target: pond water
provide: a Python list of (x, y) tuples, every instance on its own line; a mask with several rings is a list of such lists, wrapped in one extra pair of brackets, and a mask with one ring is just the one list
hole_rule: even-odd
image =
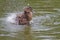
[[(0, 0), (0, 40), (60, 40), (60, 0)], [(23, 7), (28, 6), (29, 3), (29, 7), (30, 5), (33, 9), (33, 20), (32, 18), (33, 23), (30, 24), (32, 25), (17, 25), (7, 22), (7, 20), (10, 20), (6, 18), (11, 17), (10, 14), (15, 14), (23, 11)]]

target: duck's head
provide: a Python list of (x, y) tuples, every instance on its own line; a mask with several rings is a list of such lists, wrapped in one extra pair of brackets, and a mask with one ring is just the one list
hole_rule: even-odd
[(32, 7), (28, 6), (24, 8), (24, 13), (28, 21), (30, 21), (32, 18)]
[(24, 12), (32, 12), (32, 7), (28, 6), (26, 7), (24, 7)]

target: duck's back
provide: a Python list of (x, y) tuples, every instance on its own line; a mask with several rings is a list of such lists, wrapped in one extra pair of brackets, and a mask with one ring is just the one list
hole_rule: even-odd
[(21, 16), (17, 16), (17, 20), (18, 24), (24, 24), (22, 25), (27, 24), (29, 23), (25, 15), (23, 14), (18, 14)]

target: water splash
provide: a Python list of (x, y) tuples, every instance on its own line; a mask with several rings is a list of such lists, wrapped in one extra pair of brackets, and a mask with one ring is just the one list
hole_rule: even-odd
[[(36, 16), (36, 17), (33, 17), (32, 21), (30, 22), (32, 27), (32, 31), (40, 31), (41, 30), (41, 31), (48, 31), (48, 30), (54, 29), (54, 28), (49, 28), (48, 26), (41, 25), (46, 21), (46, 20), (51, 21), (51, 17), (53, 16), (53, 17), (56, 17), (56, 15), (49, 15), (48, 13), (47, 15), (43, 15), (43, 16)], [(6, 24), (5, 30), (7, 28), (7, 30), (9, 30), (12, 31), (13, 30), (13, 31), (17, 29), (20, 29), (20, 27), (22, 27), (21, 25), (16, 27), (16, 25), (13, 24), (12, 23), (16, 23), (17, 24), (15, 20), (16, 19), (16, 15), (17, 13), (8, 13), (8, 14), (5, 21), (7, 22), (3, 24)], [(11, 24), (7, 25), (7, 23), (11, 23)], [(13, 27), (11, 27), (12, 25)], [(22, 13), (22, 12), (19, 12)], [(9, 29), (9, 28), (11, 28)], [(22, 28), (21, 29), (22, 29)], [(10, 29), (11, 29), (11, 30)]]
[(15, 18), (16, 20), (16, 13), (11, 13), (7, 16), (6, 21), (6, 22), (15, 23), (16, 23)]

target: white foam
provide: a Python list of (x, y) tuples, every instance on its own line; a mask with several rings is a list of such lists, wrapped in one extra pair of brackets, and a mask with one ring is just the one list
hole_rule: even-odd
[(12, 23), (16, 23), (15, 18), (16, 20), (16, 13), (13, 13), (9, 15), (8, 16), (6, 19), (6, 21)]

